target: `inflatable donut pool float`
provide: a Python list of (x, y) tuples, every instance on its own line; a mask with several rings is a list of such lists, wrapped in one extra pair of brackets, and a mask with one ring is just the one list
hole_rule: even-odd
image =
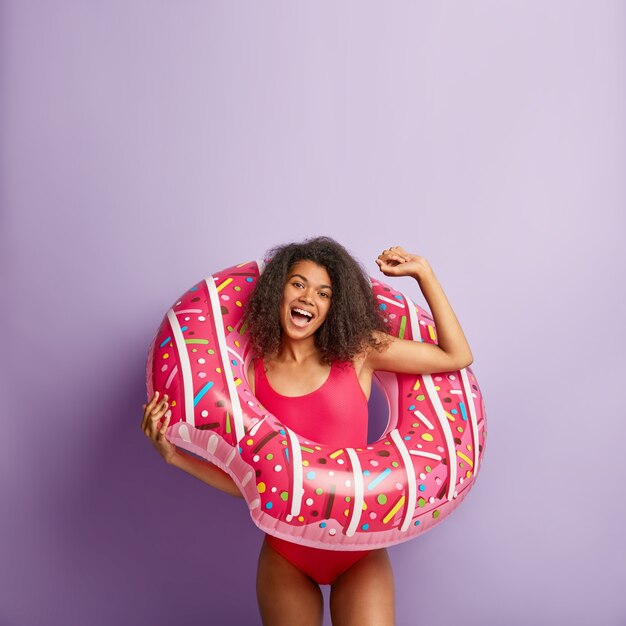
[[(264, 408), (249, 389), (246, 374), (251, 355), (243, 312), (245, 302), (254, 288), (264, 263), (253, 261), (220, 271), (196, 284), (180, 297), (166, 314), (152, 342), (147, 361), (147, 399), (156, 391), (169, 394), (172, 414), (166, 437), (175, 445), (218, 466), (232, 477), (246, 500), (254, 523), (263, 531), (280, 538), (312, 547), (340, 550), (362, 550), (392, 546), (427, 531), (453, 511), (466, 496), (479, 471), (485, 443), (485, 410), (481, 392), (470, 368), (427, 376), (376, 372), (389, 406), (388, 426), (379, 440), (363, 448), (335, 448), (301, 437)], [(372, 292), (391, 325), (392, 333), (401, 338), (436, 343), (436, 329), (428, 312), (413, 303), (407, 296), (371, 277)]]

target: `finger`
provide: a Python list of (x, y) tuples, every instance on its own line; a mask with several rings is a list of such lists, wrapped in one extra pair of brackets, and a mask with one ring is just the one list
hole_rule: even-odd
[(150, 407), (150, 410), (154, 407), (157, 402), (159, 394), (158, 390), (157, 392), (156, 390), (153, 395), (148, 404), (148, 407)]
[(153, 411), (150, 417), (153, 421), (158, 419), (163, 416), (168, 409), (168, 404), (169, 403), (165, 402), (161, 404), (160, 404), (155, 411)]
[(171, 416), (172, 415), (166, 415), (163, 421), (163, 423), (159, 433), (163, 437), (168, 427)]
[(156, 409), (151, 412), (146, 414), (145, 419), (145, 423), (141, 424), (145, 434), (150, 438), (154, 438), (155, 434), (155, 426), (157, 423), (168, 409), (168, 402), (162, 402)]
[(167, 398), (167, 396), (164, 396), (160, 403), (152, 410), (152, 413), (154, 413), (159, 410), (168, 403)]

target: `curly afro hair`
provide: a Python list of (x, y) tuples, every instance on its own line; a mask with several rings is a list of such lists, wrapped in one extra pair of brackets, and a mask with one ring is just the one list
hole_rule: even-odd
[(321, 352), (322, 360), (327, 364), (350, 361), (358, 354), (369, 347), (380, 350), (384, 344), (380, 336), (376, 337), (374, 331), (389, 332), (389, 327), (376, 304), (367, 274), (359, 262), (340, 244), (330, 237), (320, 236), (307, 239), (301, 243), (292, 243), (276, 246), (267, 252), (268, 261), (247, 303), (245, 312), (252, 350), (255, 356), (274, 357), (278, 352), (281, 344), (282, 332), (279, 315), (279, 307), (289, 270), (297, 261), (310, 260), (325, 268), (331, 278), (333, 291), (328, 316), (315, 335), (315, 344)]

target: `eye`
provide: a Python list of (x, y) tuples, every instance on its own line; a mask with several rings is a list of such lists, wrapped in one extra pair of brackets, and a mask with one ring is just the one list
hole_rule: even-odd
[(302, 287), (304, 285), (300, 282), (295, 282), (291, 284), (295, 285), (294, 286), (298, 287)]
[(330, 294), (329, 294), (326, 292), (320, 292), (320, 295), (325, 298), (330, 298)]

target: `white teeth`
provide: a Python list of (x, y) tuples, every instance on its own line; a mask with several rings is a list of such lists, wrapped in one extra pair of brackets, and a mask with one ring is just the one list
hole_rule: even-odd
[(292, 309), (292, 310), (303, 314), (311, 318), (313, 317), (312, 313), (309, 312), (302, 309), (296, 308)]

